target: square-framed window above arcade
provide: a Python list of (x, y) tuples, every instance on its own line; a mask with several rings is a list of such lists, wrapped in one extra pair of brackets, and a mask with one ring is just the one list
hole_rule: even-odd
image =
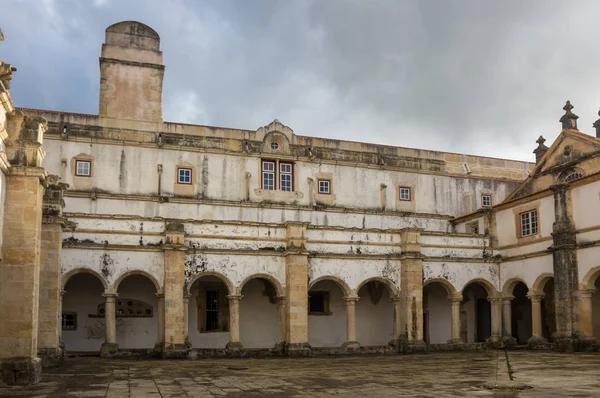
[(519, 214), (520, 226), (520, 236), (523, 237), (533, 236), (538, 234), (539, 227), (539, 223), (538, 210), (533, 208), (532, 210), (526, 211)]
[(92, 162), (89, 160), (76, 160), (75, 163), (75, 174), (76, 176), (85, 177), (90, 177), (91, 175)]
[(411, 201), (412, 199), (412, 195), (411, 188), (409, 187), (400, 186), (398, 189), (398, 197), (400, 201)]
[(331, 180), (325, 179), (318, 179), (318, 193), (321, 194), (327, 194), (327, 195), (331, 194)]
[(481, 194), (481, 206), (484, 208), (489, 208), (491, 207), (493, 203), (491, 194)]
[(309, 291), (309, 315), (332, 315), (330, 308), (330, 297), (329, 292), (325, 291)]
[(63, 312), (62, 315), (61, 320), (62, 326), (62, 330), (76, 330), (77, 328), (77, 313), (75, 312)]
[(180, 184), (192, 184), (192, 169), (190, 168), (182, 167), (178, 167), (177, 172), (177, 183)]
[(271, 191), (276, 190), (287, 192), (292, 192), (294, 189), (294, 164), (290, 162), (275, 160), (261, 160), (261, 173), (262, 189)]

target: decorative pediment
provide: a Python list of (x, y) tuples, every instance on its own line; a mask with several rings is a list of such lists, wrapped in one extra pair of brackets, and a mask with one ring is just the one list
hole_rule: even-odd
[(274, 119), (271, 123), (265, 126), (259, 128), (256, 132), (255, 139), (259, 141), (264, 141), (265, 137), (270, 133), (276, 132), (286, 137), (289, 143), (293, 143), (293, 130), (287, 126), (286, 126), (276, 119)]

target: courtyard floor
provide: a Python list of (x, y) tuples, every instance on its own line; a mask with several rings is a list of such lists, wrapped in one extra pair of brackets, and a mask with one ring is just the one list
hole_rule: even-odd
[[(216, 396), (239, 397), (275, 396), (280, 397), (398, 397), (465, 397), (478, 396), (501, 397), (600, 397), (600, 354), (565, 354), (518, 351), (508, 351), (508, 362), (504, 351), (482, 351), (476, 352), (419, 354), (381, 357), (338, 357), (295, 359), (222, 359), (174, 361), (124, 359), (106, 360), (98, 358), (69, 358), (63, 367), (44, 371), (43, 380), (35, 386), (0, 388), (0, 397), (208, 397)], [(509, 382), (508, 368), (512, 369), (512, 382), (525, 383), (533, 388), (514, 393), (494, 392), (480, 387), (487, 382)], [(229, 368), (243, 365), (247, 370)]]

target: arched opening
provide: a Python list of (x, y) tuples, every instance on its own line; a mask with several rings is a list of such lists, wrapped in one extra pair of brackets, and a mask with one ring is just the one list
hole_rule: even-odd
[(600, 341), (600, 274), (597, 275), (594, 286), (596, 291), (592, 294), (592, 319), (593, 335), (597, 341)]
[(555, 312), (554, 289), (554, 278), (549, 278), (545, 283), (542, 290), (544, 296), (541, 304), (542, 320), (542, 336), (549, 341), (552, 341), (556, 332), (556, 319)]
[(193, 348), (225, 348), (229, 340), (230, 318), (229, 301), (227, 297), (230, 293), (228, 286), (223, 279), (213, 275), (207, 275), (195, 280), (190, 287), (190, 293), (188, 305), (188, 338), (189, 342)]
[(511, 335), (516, 339), (518, 344), (526, 344), (528, 340), (532, 335), (532, 312), (531, 301), (527, 296), (529, 290), (523, 282), (518, 282), (514, 287), (512, 293), (514, 298), (511, 302)]
[(462, 341), (470, 342), (485, 342), (491, 335), (491, 307), (490, 303), (487, 299), (488, 293), (485, 287), (480, 282), (470, 282), (463, 290), (463, 302), (461, 310), (461, 328), (460, 335)]
[[(158, 301), (156, 287), (154, 283), (146, 276), (139, 274), (132, 274), (127, 276), (118, 283), (117, 288), (118, 297), (115, 303), (117, 343), (121, 349), (152, 349), (158, 341)], [(104, 302), (99, 307), (99, 311), (102, 311), (104, 307)]]
[(240, 340), (245, 348), (271, 348), (278, 342), (278, 314), (277, 291), (272, 282), (265, 278), (254, 278), (245, 283), (242, 288), (241, 293), (243, 297), (240, 301)]
[(364, 346), (386, 346), (393, 338), (393, 306), (389, 289), (384, 282), (376, 281), (370, 281), (362, 286), (358, 292), (359, 300), (356, 304), (356, 333), (357, 341)]
[(344, 295), (344, 291), (336, 281), (330, 280), (323, 280), (316, 283), (309, 289), (308, 318), (308, 336), (309, 344), (314, 347), (340, 347), (346, 340), (346, 320)]
[(102, 345), (105, 341), (105, 324), (103, 314), (98, 314), (98, 305), (104, 303), (103, 294), (105, 290), (102, 280), (90, 273), (82, 272), (74, 275), (69, 278), (64, 288), (65, 293), (62, 299), (62, 339), (68, 352), (99, 352)]
[(451, 339), (452, 311), (452, 305), (448, 298), (449, 293), (446, 287), (441, 282), (432, 282), (427, 284), (423, 288), (423, 315), (424, 319), (423, 334), (424, 339), (427, 344), (445, 344)]

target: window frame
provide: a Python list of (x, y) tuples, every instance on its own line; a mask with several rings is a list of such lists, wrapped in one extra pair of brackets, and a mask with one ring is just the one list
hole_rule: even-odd
[[(327, 291), (308, 291), (308, 315), (317, 316), (331, 316), (332, 314), (330, 307), (330, 293)], [(311, 296), (323, 296), (323, 311), (311, 311), (311, 304), (310, 300)]]
[[(90, 160), (79, 159), (75, 159), (75, 176), (80, 177), (91, 177), (92, 173), (92, 161)], [(79, 171), (79, 166), (80, 162), (82, 164), (87, 164), (87, 168), (88, 174), (80, 174)]]
[[(317, 179), (317, 190), (318, 194), (326, 195), (330, 195), (331, 193), (331, 180), (327, 179)], [(321, 185), (322, 181), (323, 183), (327, 183), (327, 192), (321, 191)]]
[[(398, 189), (398, 199), (399, 201), (408, 202), (412, 201), (412, 188), (407, 186), (399, 186)], [(403, 198), (402, 193), (403, 190), (407, 190), (408, 192), (408, 198)]]
[[(492, 194), (484, 193), (482, 193), (481, 196), (481, 207), (484, 208), (491, 208), (493, 205), (493, 198)], [(487, 206), (484, 202), (484, 197), (489, 197), (489, 203)]]
[[(277, 166), (277, 162), (273, 160), (269, 160), (261, 159), (261, 188), (264, 190), (273, 191), (277, 190), (277, 180), (276, 176), (277, 176), (276, 170)], [(265, 173), (273, 175), (272, 176), (272, 189), (265, 188)], [(268, 164), (273, 164), (273, 169), (271, 170), (265, 170), (265, 164), (269, 163)]]
[[(187, 185), (191, 185), (194, 183), (192, 182), (193, 176), (193, 172), (192, 168), (188, 167), (177, 167), (177, 184)], [(188, 171), (189, 173), (189, 182), (181, 181), (181, 176), (180, 172), (183, 171)]]
[[(278, 162), (279, 180), (280, 185), (279, 188), (282, 192), (293, 192), (294, 190), (293, 178), (294, 170), (293, 163), (289, 162)], [(289, 190), (284, 190), (283, 187), (284, 186), (283, 181), (283, 176), (289, 176)], [(287, 171), (282, 171), (282, 166), (289, 166), (289, 172)]]
[[(518, 213), (519, 227), (519, 238), (526, 238), (539, 235), (539, 213), (537, 208), (534, 208)], [(529, 233), (525, 234), (525, 226), (528, 226)], [(524, 217), (528, 215), (529, 218), (526, 222)], [(532, 217), (533, 214), (536, 217)], [(524, 220), (526, 223), (524, 225)]]
[[(270, 159), (261, 159), (260, 162), (261, 184), (261, 189), (267, 191), (295, 192), (295, 163), (291, 161)], [(282, 189), (283, 183), (282, 176), (289, 176), (289, 190)], [(268, 184), (265, 184), (266, 179), (265, 178), (266, 175), (272, 175), (273, 181), (272, 189), (267, 188)], [(273, 170), (265, 169), (265, 164), (273, 164)], [(289, 165), (289, 171), (282, 171), (282, 166), (286, 166)]]
[[(61, 330), (66, 331), (72, 331), (77, 330), (78, 323), (78, 319), (77, 312), (67, 311), (61, 313)], [(64, 323), (64, 319), (65, 315), (75, 316), (74, 317), (74, 326), (72, 327), (65, 328)]]

